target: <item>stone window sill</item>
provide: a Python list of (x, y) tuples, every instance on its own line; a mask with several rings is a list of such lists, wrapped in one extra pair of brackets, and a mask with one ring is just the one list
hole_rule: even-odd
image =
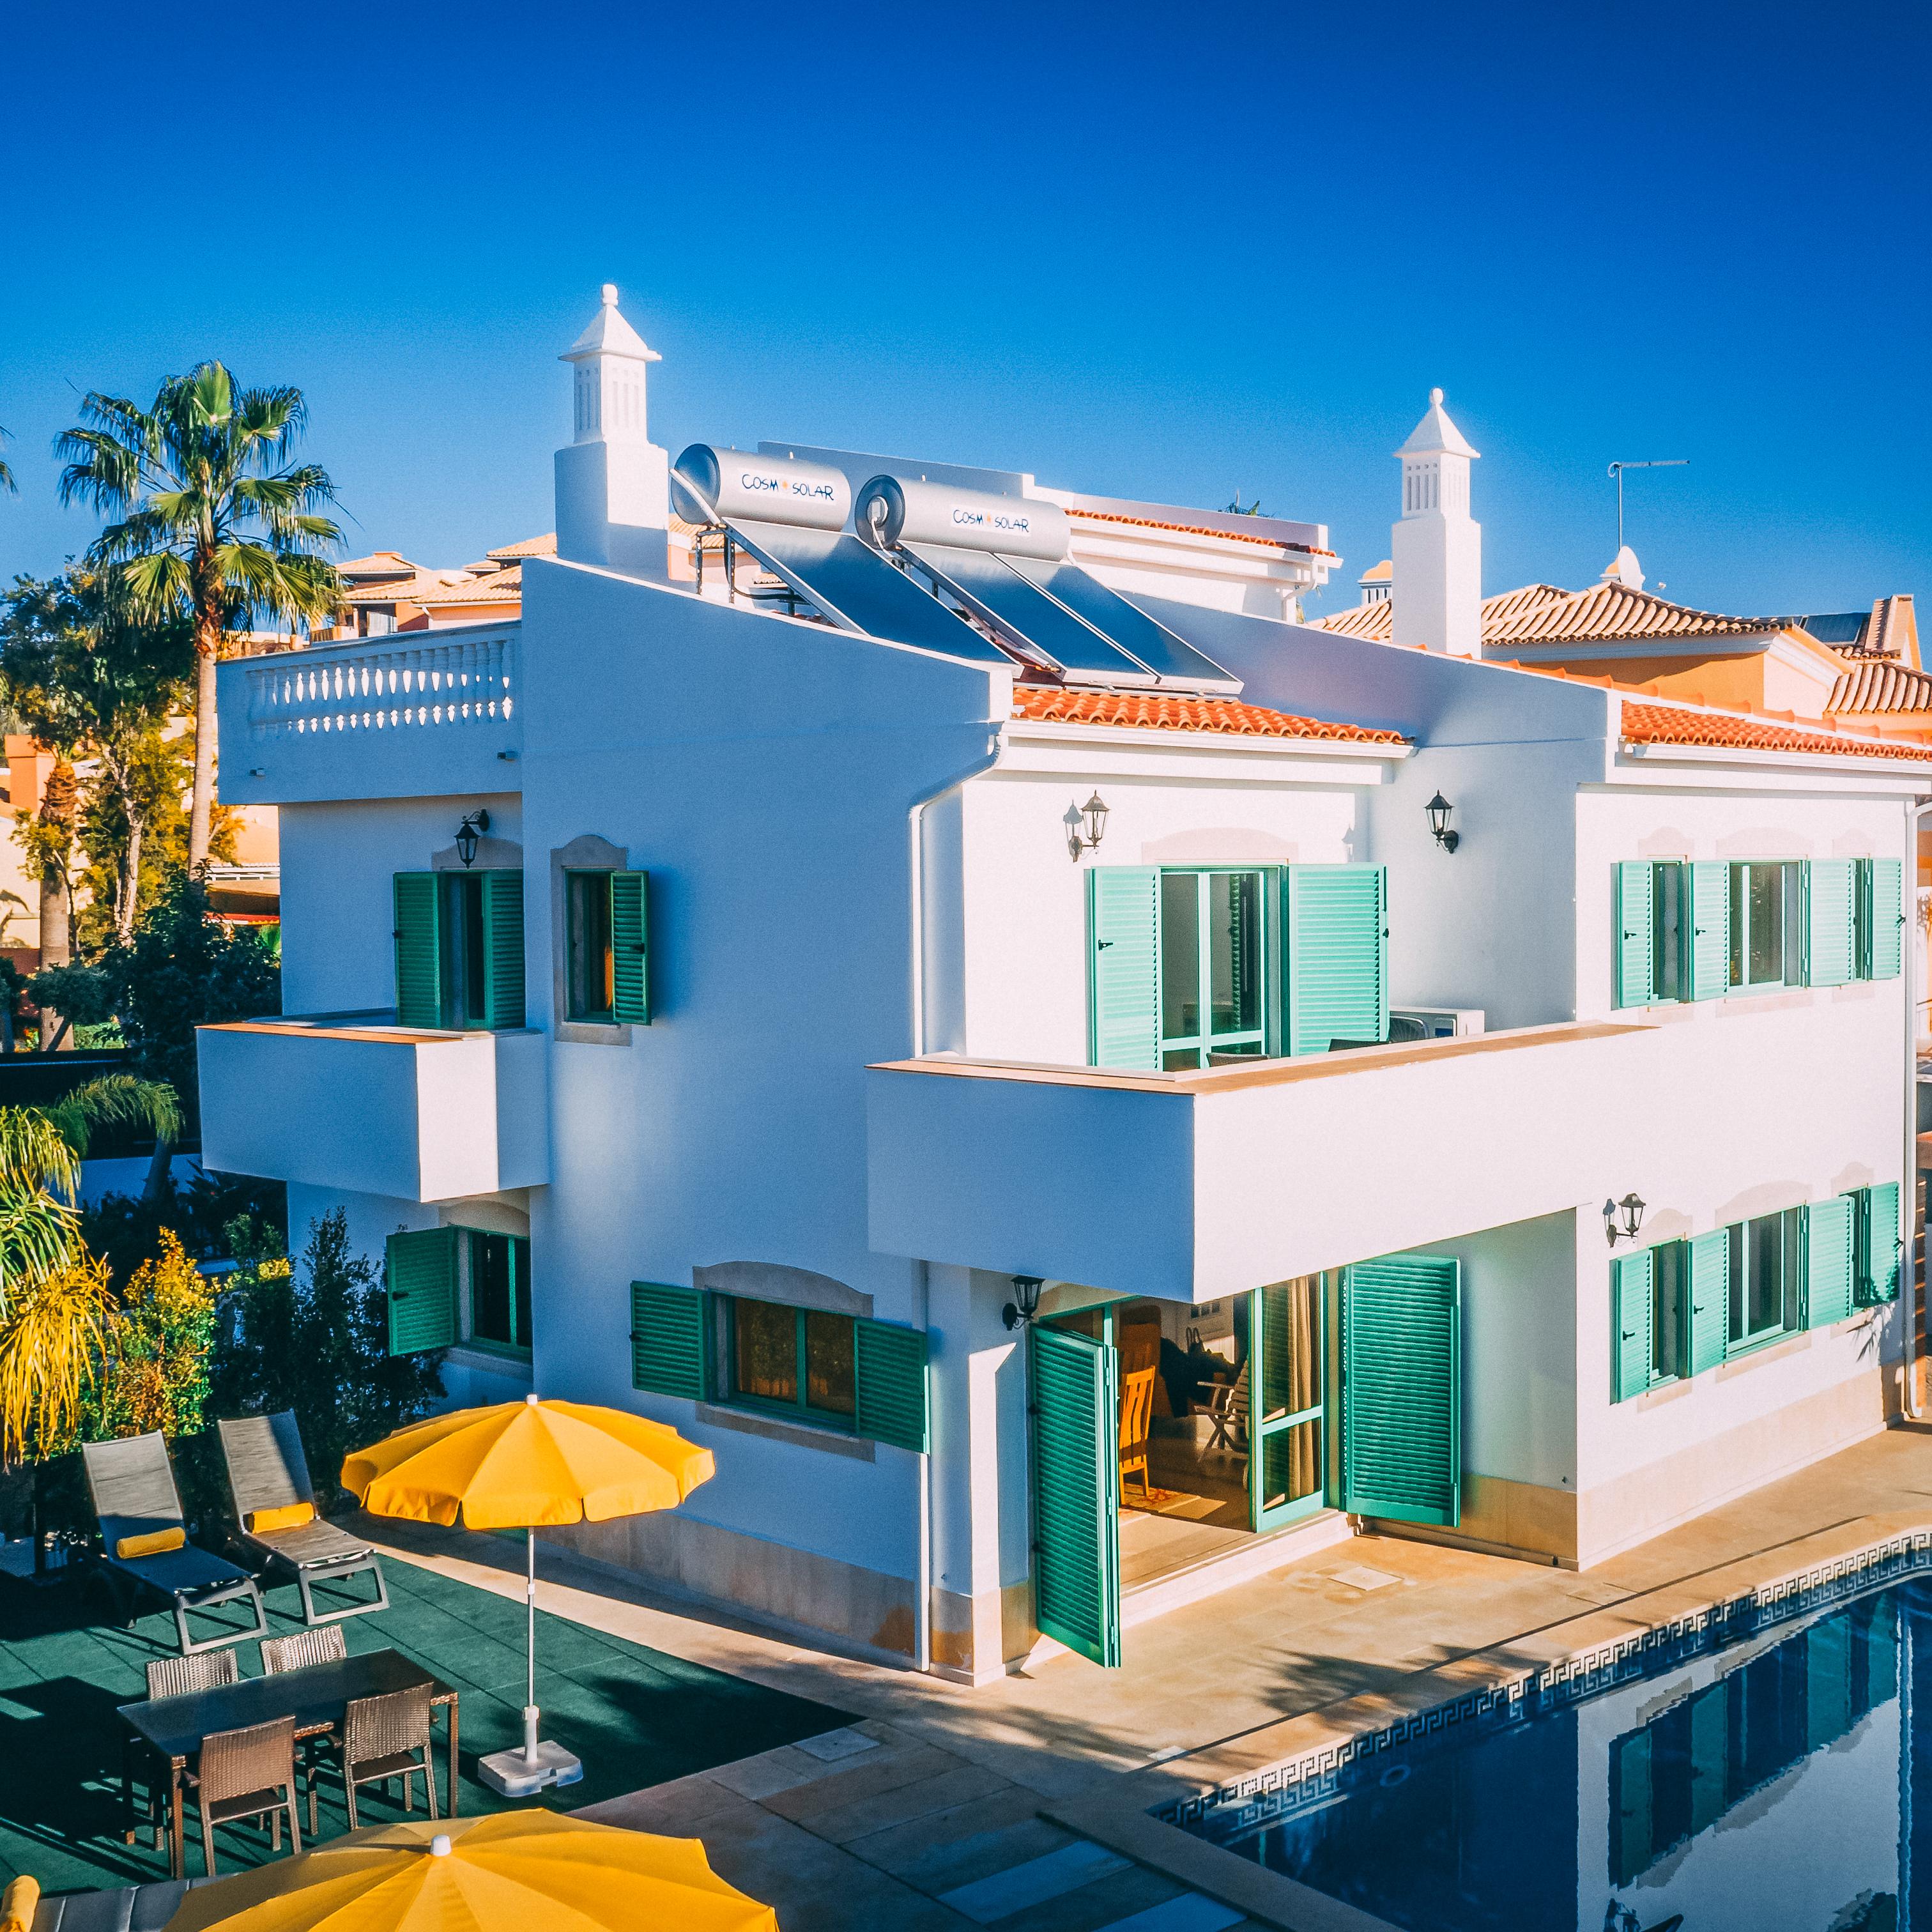
[(876, 1461), (876, 1446), (870, 1438), (858, 1438), (837, 1431), (790, 1423), (748, 1411), (701, 1402), (696, 1406), (695, 1420), (703, 1424), (751, 1435), (797, 1447), (818, 1450), (868, 1462)]
[(616, 1046), (629, 1045), (633, 1029), (628, 1024), (567, 1020), (557, 1022), (555, 1036), (560, 1042)]

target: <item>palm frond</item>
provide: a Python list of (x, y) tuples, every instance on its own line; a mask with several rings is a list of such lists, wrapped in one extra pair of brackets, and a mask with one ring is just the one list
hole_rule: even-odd
[(150, 1127), (158, 1138), (172, 1142), (181, 1135), (182, 1120), (176, 1090), (168, 1083), (146, 1081), (128, 1074), (112, 1074), (82, 1084), (44, 1109), (77, 1156), (86, 1157), (92, 1128), (107, 1125), (139, 1125)]
[(95, 1381), (104, 1352), (112, 1301), (106, 1264), (77, 1250), (70, 1262), (22, 1294), (0, 1336), (0, 1460), (18, 1460), (32, 1451), (44, 1454), (59, 1446), (77, 1426), (81, 1394)]
[(0, 1314), (3, 1314), (35, 1287), (68, 1264), (80, 1245), (80, 1222), (78, 1210), (69, 1203), (40, 1187), (0, 1180)]
[(45, 1110), (34, 1107), (0, 1106), (0, 1188), (51, 1189), (70, 1200), (79, 1185), (80, 1160), (58, 1124)]

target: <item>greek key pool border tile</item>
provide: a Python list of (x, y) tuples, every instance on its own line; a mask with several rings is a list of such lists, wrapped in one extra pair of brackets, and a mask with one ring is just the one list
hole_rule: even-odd
[(1151, 1811), (1156, 1819), (1185, 1827), (1209, 1826), (1201, 1835), (1223, 1843), (1329, 1798), (1366, 1777), (1372, 1761), (1412, 1747), (1443, 1742), (1458, 1726), (1517, 1721), (1531, 1704), (1539, 1712), (1578, 1702), (1606, 1688), (1668, 1669), (1685, 1658), (1726, 1646), (1748, 1635), (1808, 1615), (1904, 1576), (1932, 1568), (1932, 1531), (1920, 1529), (1868, 1547), (1645, 1630), (1461, 1696)]

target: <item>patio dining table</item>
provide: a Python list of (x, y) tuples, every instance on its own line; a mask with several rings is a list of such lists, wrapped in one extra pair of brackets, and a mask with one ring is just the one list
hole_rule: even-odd
[[(427, 1685), (433, 1706), (447, 1713), (447, 1816), (458, 1814), (458, 1693), (395, 1648), (386, 1649), (172, 1696), (138, 1701), (117, 1707), (128, 1732), (125, 1745), (140, 1742), (170, 1768), (170, 1874), (184, 1876), (184, 1834), (182, 1802), (184, 1772), (206, 1737), (223, 1732), (292, 1717), (298, 1739), (334, 1732), (342, 1725), (350, 1701)], [(124, 1797), (128, 1820), (125, 1841), (134, 1842), (133, 1783), (124, 1756)]]

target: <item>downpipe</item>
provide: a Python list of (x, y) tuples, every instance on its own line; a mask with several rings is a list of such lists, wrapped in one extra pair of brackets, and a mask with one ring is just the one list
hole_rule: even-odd
[[(912, 1058), (921, 1058), (926, 1052), (923, 836), (928, 810), (996, 764), (1004, 746), (1004, 730), (996, 720), (988, 720), (988, 740), (985, 753), (941, 784), (915, 800), (908, 813), (909, 861), (909, 1034)], [(933, 1585), (933, 1540), (932, 1456), (929, 1450), (918, 1457), (918, 1548), (916, 1569), (914, 1664), (920, 1674), (931, 1674), (932, 1663), (931, 1598)], [(921, 1258), (916, 1262), (920, 1328), (929, 1333), (929, 1263)], [(1004, 708), (1010, 710), (1010, 693)]]
[(1904, 1156), (1902, 1188), (1908, 1237), (1901, 1259), (1902, 1292), (1900, 1298), (1904, 1310), (1903, 1407), (1909, 1420), (1924, 1419), (1917, 1384), (1917, 1335), (1920, 1298), (1917, 1279), (1917, 1258), (1920, 1225), (1918, 1208), (1918, 1003), (1921, 992), (1926, 936), (1920, 929), (1918, 916), (1918, 850), (1920, 823), (1932, 810), (1932, 802), (1906, 807), (1907, 848), (1904, 867), (1901, 911), (1911, 908), (1902, 951), (1904, 969), (1905, 1074)]

